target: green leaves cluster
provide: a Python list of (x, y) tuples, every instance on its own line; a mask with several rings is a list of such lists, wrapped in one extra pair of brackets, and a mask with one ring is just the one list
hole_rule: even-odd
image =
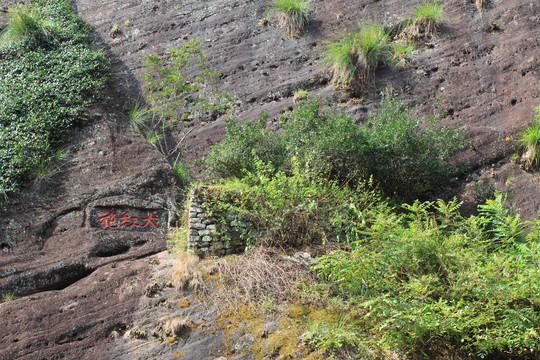
[(455, 167), (450, 167), (448, 160), (464, 143), (461, 129), (442, 128), (437, 125), (438, 115), (419, 120), (414, 109), (407, 108), (398, 99), (389, 99), (382, 102), (380, 111), (376, 115), (369, 117), (364, 126), (360, 127), (354, 123), (347, 112), (337, 108), (322, 108), (316, 99), (305, 99), (300, 102), (296, 109), (280, 118), (281, 132), (273, 133), (265, 129), (264, 115), (257, 123), (240, 123), (232, 119), (227, 122), (225, 139), (214, 147), (204, 161), (209, 171), (216, 177), (243, 177), (243, 169), (252, 172), (256, 169), (252, 152), (262, 161), (270, 164), (274, 171), (291, 172), (293, 167), (291, 160), (294, 156), (302, 165), (307, 164), (317, 173), (324, 174), (342, 183), (368, 180), (371, 175), (388, 195), (396, 194), (412, 200), (426, 191), (446, 182), (455, 171)]
[(207, 56), (202, 53), (199, 39), (194, 39), (185, 43), (179, 48), (170, 48), (164, 58), (159, 57), (155, 54), (149, 55), (145, 62), (145, 72), (143, 76), (146, 82), (148, 94), (147, 99), (152, 106), (152, 111), (164, 120), (168, 120), (172, 125), (181, 126), (183, 121), (194, 120), (201, 121), (208, 117), (227, 112), (231, 107), (232, 98), (224, 91), (215, 86), (211, 88), (210, 83), (222, 75), (212, 70), (207, 62)]
[(293, 171), (289, 174), (275, 170), (269, 165), (255, 157), (255, 171), (246, 173), (243, 179), (232, 179), (224, 181), (221, 185), (211, 188), (207, 193), (207, 209), (214, 214), (239, 218), (251, 224), (251, 233), (249, 234), (251, 245), (260, 244), (275, 246), (296, 246), (314, 243), (324, 243), (328, 241), (344, 241), (356, 236), (359, 229), (349, 227), (349, 224), (359, 224), (360, 228), (370, 222), (373, 214), (379, 210), (382, 214), (385, 204), (380, 193), (371, 189), (372, 183), (362, 182), (353, 189), (341, 186), (337, 182), (326, 179), (318, 174), (307, 164), (301, 164), (293, 157)]
[(338, 251), (321, 258), (315, 268), (320, 277), (335, 284), (343, 296), (350, 302), (358, 304), (355, 311), (364, 315), (356, 320), (358, 334), (369, 328), (371, 336), (362, 338), (362, 343), (391, 350), (397, 346), (405, 352), (427, 351), (432, 343), (442, 340), (451, 347), (459, 348), (474, 356), (483, 357), (496, 354), (525, 355), (540, 347), (540, 245), (538, 241), (539, 220), (528, 224), (533, 228), (527, 235), (523, 229), (526, 224), (504, 207), (504, 197), (497, 193), (495, 198), (480, 207), (478, 216), (463, 218), (458, 213), (459, 203), (455, 200), (445, 204), (442, 200), (405, 206), (406, 213), (380, 216), (368, 228), (363, 239), (352, 244), (356, 248), (351, 252)]
[[(107, 81), (110, 70), (109, 62), (102, 52), (91, 47), (87, 27), (66, 0), (50, 0), (46, 2), (34, 1), (26, 8), (19, 6), (11, 11), (10, 23), (3, 33), (0, 50), (0, 193), (7, 194), (18, 191), (22, 183), (39, 164), (46, 163), (55, 156), (54, 148), (60, 144), (63, 135), (67, 133), (88, 105), (101, 98), (100, 94)], [(11, 34), (12, 26), (21, 27), (17, 23), (22, 17), (21, 13), (32, 17), (33, 25), (16, 37)], [(45, 27), (49, 35), (45, 37), (41, 31)]]

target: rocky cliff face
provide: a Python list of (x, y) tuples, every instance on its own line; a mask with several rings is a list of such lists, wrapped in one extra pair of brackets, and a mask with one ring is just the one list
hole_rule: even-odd
[[(12, 200), (0, 219), (0, 241), (6, 244), (0, 252), (0, 293), (15, 293), (17, 300), (1, 304), (0, 359), (75, 358), (101, 359), (120, 358), (122, 352), (137, 358), (166, 358), (172, 354), (164, 352), (157, 357), (127, 349), (131, 345), (110, 335), (128, 327), (141, 306), (140, 299), (155, 270), (148, 257), (165, 249), (164, 236), (175, 202), (179, 197), (174, 173), (158, 151), (130, 129), (121, 109), (125, 101), (142, 99), (142, 65), (147, 53), (162, 55), (170, 46), (179, 46), (188, 39), (200, 38), (214, 68), (223, 74), (218, 84), (239, 100), (235, 112), (241, 117), (252, 120), (265, 108), (271, 119), (293, 107), (293, 90), (305, 89), (330, 101), (342, 102), (360, 123), (376, 105), (383, 89), (418, 107), (421, 113), (431, 113), (436, 100), (444, 99), (445, 125), (465, 124), (471, 145), (457, 156), (466, 163), (468, 174), (447, 191), (472, 201), (474, 179), (489, 178), (500, 189), (505, 189), (510, 180), (518, 210), (526, 219), (535, 216), (540, 206), (540, 188), (538, 174), (525, 172), (507, 159), (516, 144), (506, 140), (532, 121), (534, 107), (540, 105), (540, 5), (537, 1), (513, 0), (492, 3), (482, 13), (469, 1), (449, 0), (443, 3), (447, 21), (432, 41), (415, 55), (410, 70), (399, 72), (384, 67), (376, 73), (376, 86), (362, 99), (350, 102), (347, 96), (333, 90), (320, 63), (320, 51), (325, 40), (340, 32), (355, 28), (359, 21), (374, 19), (392, 26), (405, 18), (416, 1), (380, 1), (360, 0), (314, 1), (317, 13), (303, 35), (297, 39), (288, 38), (271, 22), (263, 27), (258, 20), (266, 17), (269, 1), (136, 0), (124, 2), (109, 0), (78, 0), (73, 2), (78, 12), (93, 28), (96, 43), (106, 48), (119, 75), (112, 107), (99, 106), (89, 111), (89, 118), (67, 141), (75, 160), (62, 175), (49, 184), (29, 184), (21, 196)], [(223, 137), (223, 117), (192, 130), (186, 141), (189, 163), (203, 155), (211, 145)], [(109, 34), (114, 23), (120, 28), (114, 39)], [(0, 8), (15, 3), (0, 0)], [(6, 15), (0, 12), (0, 24), (6, 23)], [(194, 353), (190, 359), (199, 359), (202, 353)]]

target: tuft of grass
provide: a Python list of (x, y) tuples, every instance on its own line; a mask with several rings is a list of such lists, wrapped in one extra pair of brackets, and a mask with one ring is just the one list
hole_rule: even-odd
[(8, 9), (9, 16), (8, 25), (2, 32), (1, 37), (1, 42), (5, 44), (9, 44), (27, 41), (32, 45), (37, 46), (52, 42), (55, 40), (59, 27), (55, 22), (49, 19), (42, 18), (36, 7), (29, 7), (21, 5), (16, 6)]
[(67, 165), (71, 162), (71, 154), (69, 150), (65, 149), (58, 149), (49, 156), (43, 157), (33, 169), (34, 179), (36, 184), (45, 182), (49, 182), (55, 177), (62, 172)]
[(151, 113), (147, 108), (137, 102), (136, 104), (132, 106), (129, 110), (128, 115), (130, 123), (133, 127), (140, 135), (145, 136), (145, 134), (148, 130)]
[(174, 169), (176, 174), (182, 185), (187, 185), (189, 182), (189, 176), (188, 171), (185, 165), (179, 160), (177, 160), (173, 165), (173, 169)]
[(2, 302), (7, 302), (12, 301), (16, 299), (15, 295), (12, 293), (4, 293), (6, 294), (2, 294)]
[(354, 94), (358, 93), (365, 85), (373, 82), (375, 70), (379, 67), (387, 62), (390, 56), (389, 38), (381, 25), (375, 24), (363, 25), (358, 32), (347, 34), (333, 41), (327, 42), (326, 48), (323, 52), (323, 61), (328, 67), (332, 74), (332, 82), (335, 87), (343, 90), (350, 91)]
[(177, 263), (172, 272), (171, 279), (173, 286), (179, 289), (183, 289), (188, 288), (194, 290), (201, 288), (204, 282), (202, 276), (202, 272), (199, 268), (199, 257), (189, 252), (184, 252), (178, 256)]
[(443, 13), (442, 5), (438, 2), (434, 1), (426, 1), (414, 7), (412, 11), (413, 21), (415, 27), (418, 34), (423, 34), (430, 37), (445, 20)]
[(412, 46), (405, 43), (399, 42), (393, 45), (393, 56), (394, 68), (397, 70), (405, 70), (410, 68), (410, 62), (413, 54), (413, 50), (414, 50)]
[(540, 158), (539, 154), (540, 144), (540, 107), (535, 107), (536, 113), (534, 122), (520, 133), (518, 141), (520, 145), (524, 152), (522, 159), (526, 169), (530, 169), (537, 168), (540, 164)]
[(274, 12), (278, 14), (278, 26), (284, 29), (286, 35), (290, 37), (296, 37), (300, 35), (305, 27), (309, 22), (313, 12), (311, 0), (274, 0), (271, 6)]
[(295, 104), (298, 103), (298, 102), (308, 98), (308, 91), (303, 89), (299, 89), (293, 92), (293, 101)]

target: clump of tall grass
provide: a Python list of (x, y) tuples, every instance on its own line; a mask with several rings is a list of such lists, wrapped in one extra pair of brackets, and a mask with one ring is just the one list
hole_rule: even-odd
[(348, 91), (354, 94), (358, 93), (367, 85), (373, 82), (375, 70), (387, 62), (391, 54), (388, 36), (381, 25), (375, 24), (369, 24), (361, 27), (359, 31), (343, 35), (335, 40), (326, 43), (326, 47), (323, 53), (324, 58), (324, 62), (332, 73), (332, 83), (336, 88)]
[(274, 0), (271, 6), (273, 11), (278, 15), (278, 26), (284, 29), (286, 35), (290, 37), (296, 37), (300, 35), (305, 27), (309, 22), (313, 12), (312, 4), (311, 0)]
[(426, 1), (414, 7), (412, 11), (412, 22), (417, 34), (423, 34), (426, 36), (432, 36), (439, 26), (444, 22), (445, 18), (443, 12), (442, 4), (438, 2), (434, 1)]
[(37, 46), (53, 42), (59, 32), (59, 27), (54, 21), (42, 17), (39, 13), (37, 7), (18, 5), (8, 10), (8, 25), (2, 32), (0, 37), (1, 43), (8, 44), (27, 41), (32, 45)]
[(540, 158), (539, 154), (540, 146), (540, 107), (535, 107), (536, 113), (534, 122), (520, 133), (518, 141), (523, 151), (522, 162), (526, 169), (530, 169), (537, 168), (540, 164)]

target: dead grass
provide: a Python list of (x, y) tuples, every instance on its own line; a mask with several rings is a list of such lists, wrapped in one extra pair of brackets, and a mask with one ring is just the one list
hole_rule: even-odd
[(163, 329), (167, 337), (171, 337), (175, 338), (178, 337), (182, 337), (185, 333), (189, 331), (189, 326), (185, 319), (178, 317), (167, 320), (163, 328)]
[(485, 8), (489, 5), (489, 0), (476, 0), (475, 3), (478, 10), (478, 11), (483, 12)]
[(196, 290), (201, 288), (203, 284), (202, 272), (199, 266), (199, 257), (188, 252), (185, 252), (179, 255), (176, 265), (173, 270), (171, 277), (172, 285), (179, 289), (187, 289)]
[(220, 285), (212, 295), (214, 301), (222, 306), (225, 304), (229, 309), (234, 309), (238, 303), (248, 304), (260, 301), (265, 298), (271, 298), (280, 303), (289, 299), (295, 283), (302, 278), (310, 278), (309, 271), (298, 264), (284, 259), (275, 251), (256, 246), (243, 255), (218, 260), (216, 264), (217, 276), (217, 281)]

